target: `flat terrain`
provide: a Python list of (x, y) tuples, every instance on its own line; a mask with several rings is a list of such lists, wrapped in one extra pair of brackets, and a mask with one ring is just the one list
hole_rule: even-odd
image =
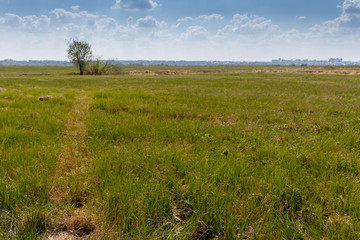
[(122, 75), (96, 76), (77, 76), (75, 68), (61, 67), (0, 67), (0, 239), (261, 239), (360, 239), (360, 67), (145, 67), (123, 68)]

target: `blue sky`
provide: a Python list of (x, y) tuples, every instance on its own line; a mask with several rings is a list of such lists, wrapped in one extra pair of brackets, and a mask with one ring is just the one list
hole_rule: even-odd
[(14, 0), (0, 0), (0, 59), (10, 58), (15, 59), (66, 59), (66, 40), (73, 38), (88, 41), (92, 46), (94, 55), (109, 59), (130, 59), (197, 60), (224, 60), (243, 61), (269, 60), (277, 58), (296, 59), (327, 59), (331, 57), (338, 57), (355, 61), (360, 60), (360, 0), (183, 0), (179, 1), (171, 0)]

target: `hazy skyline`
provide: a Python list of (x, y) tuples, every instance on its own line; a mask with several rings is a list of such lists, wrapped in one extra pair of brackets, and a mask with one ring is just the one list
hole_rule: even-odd
[(88, 41), (92, 46), (94, 55), (100, 56), (104, 58), (132, 60), (138, 59), (151, 60), (218, 60), (241, 61), (271, 60), (277, 58), (288, 58), (327, 59), (331, 57), (337, 57), (352, 61), (360, 61), (360, 48), (358, 40), (360, 36), (360, 0), (305, 0), (301, 1), (275, 0), (224, 0), (220, 1), (208, 0), (187, 0), (177, 1), (155, 0), (105, 0), (101, 1), (89, 0), (32, 0), (0, 0), (0, 59), (10, 58), (19, 60), (34, 59), (66, 60), (66, 39), (76, 38)]

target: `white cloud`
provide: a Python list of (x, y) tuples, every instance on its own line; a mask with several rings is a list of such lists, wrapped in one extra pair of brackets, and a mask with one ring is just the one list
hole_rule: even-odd
[[(180, 18), (169, 26), (164, 20), (149, 16), (139, 18), (131, 17), (121, 20), (107, 16), (84, 11), (76, 7), (69, 10), (61, 9), (55, 9), (44, 15), (21, 16), (9, 13), (0, 15), (0, 42), (5, 44), (0, 45), (0, 58), (10, 58), (45, 59), (65, 59), (66, 39), (77, 37), (86, 40), (92, 44), (94, 52), (107, 58), (136, 59), (187, 59), (244, 60), (268, 60), (279, 57), (284, 58), (315, 58), (342, 57), (346, 59), (355, 59), (354, 49), (360, 51), (358, 41), (360, 34), (360, 0), (344, 0), (341, 13), (338, 18), (318, 24), (305, 31), (294, 28), (285, 31), (275, 24), (269, 19), (259, 16), (243, 14), (235, 14), (230, 20), (219, 14), (202, 15)], [(124, 7), (126, 2), (118, 1), (118, 7)], [(304, 15), (296, 19), (307, 19)], [(55, 44), (59, 49), (53, 49)], [(149, 3), (157, 1), (144, 1)], [(135, 4), (139, 2), (131, 1)]]
[(48, 16), (51, 20), (51, 24), (52, 28), (57, 29), (62, 29), (62, 31), (66, 31), (67, 33), (76, 34), (77, 30), (81, 35), (84, 32), (90, 32), (96, 21), (104, 17), (98, 15), (92, 14), (86, 11), (74, 12), (63, 9), (57, 8), (49, 12)]
[(332, 34), (337, 33), (340, 29), (341, 24), (344, 22), (344, 19), (340, 18), (342, 17), (337, 18), (337, 19), (324, 22), (321, 24), (317, 24), (313, 26), (309, 29), (313, 34), (321, 35), (326, 34)]
[(4, 28), (10, 29), (19, 28), (26, 31), (37, 30), (41, 28), (45, 28), (49, 26), (51, 21), (50, 17), (43, 15), (39, 16), (39, 17), (34, 15), (30, 16), (26, 16), (22, 17), (15, 14), (7, 13), (6, 13), (4, 17), (0, 18), (0, 24), (2, 24)]
[(106, 37), (115, 37), (133, 36), (137, 31), (141, 24), (146, 24), (146, 20), (150, 21), (153, 20), (153, 24), (156, 26), (162, 26), (166, 24), (165, 22), (161, 22), (151, 19), (146, 18), (138, 21), (136, 24), (132, 24), (122, 25), (116, 20), (107, 16), (91, 14), (85, 11), (77, 12), (68, 11), (63, 9), (54, 9), (49, 12), (48, 15), (34, 16), (20, 16), (8, 13), (1, 17), (0, 18), (0, 29), (9, 32), (35, 32), (33, 33), (61, 36), (65, 39), (76, 37), (91, 38), (92, 36), (99, 35)]
[(115, 19), (111, 18), (101, 18), (94, 23), (94, 26), (97, 32), (105, 33), (111, 35), (113, 35), (117, 33), (120, 29), (120, 27), (118, 23)]
[(148, 37), (155, 39), (171, 39), (173, 38), (173, 34), (168, 30), (161, 30), (159, 31), (155, 31), (148, 34)]
[(272, 21), (255, 15), (249, 15), (245, 14), (243, 15), (239, 14), (235, 14), (233, 17), (231, 24), (226, 25), (223, 29), (219, 30), (219, 34), (221, 35), (232, 34), (242, 34), (246, 33), (250, 34), (259, 33), (267, 33), (272, 32), (279, 29), (279, 26), (273, 24)]
[(200, 15), (197, 19), (203, 20), (205, 21), (218, 20), (216, 21), (220, 20), (223, 20), (224, 18), (225, 17), (219, 14), (212, 14), (210, 15)]
[(80, 8), (80, 6), (76, 5), (77, 6), (72, 6), (71, 9), (75, 11), (78, 11)]
[(182, 33), (180, 38), (184, 40), (193, 39), (202, 39), (208, 36), (209, 34), (208, 30), (205, 28), (201, 26), (191, 26), (187, 28), (187, 30), (183, 33)]
[(148, 17), (141, 18), (136, 21), (136, 26), (140, 28), (148, 28), (165, 27), (167, 25), (166, 22), (162, 21), (161, 22), (156, 20), (153, 16), (146, 16)]
[(191, 17), (183, 17), (185, 18), (181, 18), (176, 21), (180, 22), (192, 21), (195, 19)]
[(342, 7), (344, 15), (345, 14), (352, 14), (358, 17), (360, 17), (360, 0), (345, 0)]
[[(177, 29), (181, 24), (182, 23), (178, 23), (174, 25), (171, 25), (172, 30), (173, 29)], [(0, 21), (1, 23), (1, 18)]]
[(152, 0), (116, 0), (116, 2), (114, 6), (113, 7), (114, 9), (121, 8), (127, 10), (152, 10), (156, 8), (156, 7), (160, 5), (156, 2)]
[(360, 30), (360, 0), (345, 0), (341, 6), (342, 10), (342, 14), (338, 18), (331, 20), (323, 22), (324, 23), (314, 25), (310, 30), (314, 33), (322, 35), (323, 34), (336, 34), (334, 33), (340, 34), (340, 32), (344, 34), (348, 33), (352, 34), (353, 33)]
[(224, 16), (223, 16), (219, 14), (213, 14), (209, 15), (201, 15), (195, 18), (187, 16), (188, 17), (181, 18), (176, 21), (180, 22), (193, 21), (199, 20), (206, 21), (213, 21), (211, 20), (219, 21), (224, 19)]

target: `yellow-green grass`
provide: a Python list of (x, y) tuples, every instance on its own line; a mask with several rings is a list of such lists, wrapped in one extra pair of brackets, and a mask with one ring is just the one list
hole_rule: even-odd
[[(14, 74), (10, 67), (0, 71), (7, 73), (0, 77), (0, 87), (7, 89), (0, 93), (0, 229), (4, 238), (37, 239), (57, 229), (64, 210), (85, 209), (95, 228), (86, 233), (95, 238), (126, 239), (354, 239), (360, 238), (360, 86), (359, 75), (315, 75), (307, 73), (275, 72), (283, 68), (240, 67), (194, 68), (179, 69), (188, 73), (184, 75), (156, 75), (76, 76), (74, 68), (31, 68), (28, 75)], [(69, 200), (60, 204), (51, 198), (54, 177), (59, 169), (59, 155), (68, 116), (74, 108), (76, 96), (83, 94), (85, 89), (91, 102), (86, 117), (86, 167), (66, 181), (72, 198), (79, 199), (80, 203), (73, 205)], [(176, 71), (176, 68), (127, 68), (126, 71)], [(38, 101), (41, 95), (52, 95), (52, 100)], [(22, 67), (15, 70), (21, 74)]]

